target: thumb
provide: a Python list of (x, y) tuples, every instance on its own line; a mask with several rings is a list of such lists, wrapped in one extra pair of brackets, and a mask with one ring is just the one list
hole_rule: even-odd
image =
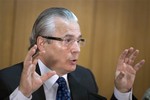
[(45, 74), (41, 76), (42, 83), (43, 82), (44, 82), (57, 73), (54, 71), (50, 71)]

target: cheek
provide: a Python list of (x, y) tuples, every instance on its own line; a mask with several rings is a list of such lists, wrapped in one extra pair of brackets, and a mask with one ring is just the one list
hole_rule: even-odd
[(65, 62), (66, 62), (66, 61), (69, 57), (69, 52), (66, 47), (58, 46), (60, 45), (56, 45), (52, 47), (50, 47), (47, 49), (46, 50), (46, 55), (44, 56), (47, 56), (47, 59), (51, 59), (51, 62), (53, 62), (61, 64)]
[(66, 49), (62, 49), (64, 48), (60, 49), (56, 51), (56, 55), (60, 61), (64, 61), (68, 59), (69, 59), (69, 51)]
[(57, 43), (56, 45), (55, 43), (56, 48), (54, 48), (54, 51), (57, 57), (62, 59), (67, 58), (69, 57), (67, 57), (69, 54), (69, 49), (68, 51), (67, 47), (65, 47)]

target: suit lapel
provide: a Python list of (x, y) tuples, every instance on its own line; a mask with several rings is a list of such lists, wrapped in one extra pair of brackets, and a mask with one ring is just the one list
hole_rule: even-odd
[(70, 72), (68, 75), (68, 80), (71, 93), (71, 96), (72, 100), (88, 100), (88, 93), (86, 89), (84, 87), (83, 89), (83, 85), (82, 87), (79, 82), (75, 79), (75, 75), (74, 77)]
[(42, 85), (37, 91), (33, 93), (32, 100), (46, 100), (43, 87)]

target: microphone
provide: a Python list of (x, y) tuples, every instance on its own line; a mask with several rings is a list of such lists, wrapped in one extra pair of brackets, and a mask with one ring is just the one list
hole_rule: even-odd
[(143, 97), (142, 96), (142, 100), (150, 100), (150, 87), (145, 93)]

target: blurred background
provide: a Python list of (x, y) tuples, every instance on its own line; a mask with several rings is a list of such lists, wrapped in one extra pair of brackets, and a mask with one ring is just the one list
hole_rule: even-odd
[(136, 61), (137, 62), (142, 59), (146, 59), (146, 62), (141, 70), (137, 74), (133, 90), (135, 96), (140, 100), (143, 94), (150, 86), (150, 77), (149, 79), (150, 73), (150, 0), (0, 0), (0, 69), (5, 68), (9, 66), (24, 60), (26, 54), (28, 50), (29, 44), (29, 38), (33, 24), (38, 15), (45, 9), (51, 7), (64, 7), (69, 9), (75, 13), (79, 20), (79, 23), (81, 27), (81, 31), (85, 39), (86, 37), (86, 45), (81, 49), (81, 53), (80, 57), (79, 64), (91, 69), (95, 76), (98, 86), (100, 90), (99, 94), (105, 96), (109, 99), (113, 93), (114, 85), (114, 78), (117, 61), (120, 54), (125, 48), (133, 47), (140, 50), (140, 53)]

